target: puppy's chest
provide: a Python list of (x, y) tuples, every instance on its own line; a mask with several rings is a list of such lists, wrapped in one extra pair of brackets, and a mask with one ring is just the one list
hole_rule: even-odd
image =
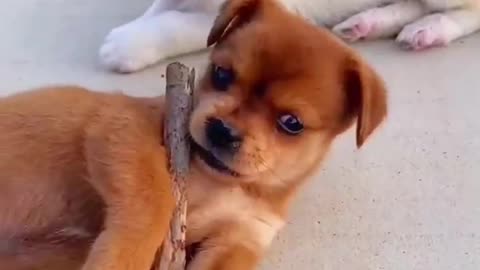
[(242, 232), (248, 238), (252, 239), (262, 246), (268, 246), (284, 223), (282, 218), (271, 211), (268, 206), (260, 200), (249, 196), (239, 188), (225, 188), (198, 186), (193, 186), (188, 189), (189, 211), (187, 217), (187, 241), (189, 244), (202, 241), (211, 236), (216, 235), (230, 229)]

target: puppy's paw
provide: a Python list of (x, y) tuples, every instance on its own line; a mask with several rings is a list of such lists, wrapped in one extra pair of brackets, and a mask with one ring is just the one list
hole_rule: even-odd
[(349, 42), (353, 42), (358, 40), (367, 38), (374, 32), (379, 22), (376, 10), (372, 9), (358, 14), (353, 16), (341, 23), (335, 26), (332, 31), (341, 38)]
[(461, 34), (461, 29), (457, 23), (444, 14), (435, 14), (426, 17), (404, 27), (398, 36), (396, 40), (402, 48), (410, 50), (422, 50), (434, 47), (446, 45)]
[(152, 29), (151, 18), (146, 19), (139, 19), (114, 29), (106, 37), (103, 44), (100, 49), (99, 54), (100, 60), (103, 65), (110, 70), (122, 73), (128, 73), (137, 71), (155, 63), (163, 57), (162, 52), (159, 48), (161, 44), (161, 34), (158, 29)]

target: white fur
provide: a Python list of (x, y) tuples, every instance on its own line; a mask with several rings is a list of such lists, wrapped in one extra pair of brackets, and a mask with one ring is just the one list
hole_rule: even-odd
[[(249, 247), (265, 249), (269, 247), (272, 241), (278, 232), (284, 225), (284, 220), (279, 216), (272, 212), (270, 208), (257, 199), (251, 197), (240, 188), (236, 187), (231, 188), (227, 187), (219, 187), (215, 188), (211, 186), (207, 189), (197, 186), (191, 188), (194, 197), (198, 196), (195, 192), (208, 192), (208, 198), (203, 198), (203, 204), (202, 208), (198, 208), (188, 216), (188, 221), (190, 233), (195, 234), (197, 230), (202, 231), (208, 231), (208, 226), (215, 223), (220, 224), (225, 221), (230, 222), (234, 227), (237, 223), (242, 230), (247, 230), (245, 234), (241, 233), (242, 239), (230, 239), (247, 247)], [(254, 236), (250, 238), (244, 238), (245, 235)], [(195, 239), (195, 236), (190, 237)]]
[[(278, 0), (291, 11), (318, 25), (333, 27), (333, 31), (348, 41), (385, 37), (398, 34), (397, 41), (405, 48), (418, 50), (436, 46), (445, 45), (454, 40), (477, 31), (480, 27), (480, 4), (475, 0)], [(166, 58), (204, 49), (209, 29), (223, 0), (155, 0), (151, 7), (140, 17), (131, 22), (112, 30), (106, 38), (100, 50), (100, 60), (109, 69), (120, 72), (133, 72), (144, 68)]]
[(452, 41), (475, 31), (479, 28), (480, 22), (480, 16), (477, 11), (467, 10), (456, 10), (448, 12), (432, 14), (410, 24), (405, 26), (398, 36), (397, 41), (405, 48), (415, 50), (421, 50), (436, 46), (444, 46)]
[(351, 42), (367, 38), (371, 39), (375, 38), (388, 37), (394, 35), (400, 31), (404, 25), (412, 21), (421, 17), (424, 13), (424, 7), (422, 3), (415, 1), (405, 1), (403, 2), (398, 2), (381, 7), (369, 9), (359, 13), (336, 25), (332, 30), (336, 34), (345, 40)]

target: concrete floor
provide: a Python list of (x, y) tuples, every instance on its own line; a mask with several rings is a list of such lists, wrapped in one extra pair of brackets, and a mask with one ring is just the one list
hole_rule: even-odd
[[(400, 51), (391, 41), (356, 45), (385, 78), (389, 87), (390, 115), (387, 123), (360, 152), (354, 149), (354, 137), (351, 131), (339, 140), (324, 168), (305, 189), (293, 209), (289, 225), (278, 238), (262, 269), (363, 270), (375, 269), (398, 270), (480, 270), (480, 120), (480, 34), (454, 44), (447, 49), (440, 49), (422, 53), (408, 53)], [(109, 29), (138, 15), (148, 6), (151, 0), (4, 0), (0, 12), (0, 94), (7, 94), (30, 87), (48, 84), (71, 83), (80, 84), (98, 89), (122, 89), (133, 95), (151, 95), (163, 92), (163, 65), (129, 76), (108, 73), (97, 65), (96, 52), (103, 37)], [(188, 64), (198, 66), (205, 62), (205, 55), (201, 54), (181, 59)]]

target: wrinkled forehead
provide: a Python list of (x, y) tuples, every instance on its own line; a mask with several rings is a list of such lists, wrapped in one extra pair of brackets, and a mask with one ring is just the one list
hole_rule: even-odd
[(267, 81), (278, 78), (300, 77), (304, 74), (323, 73), (336, 69), (346, 56), (346, 49), (330, 34), (316, 27), (295, 21), (290, 23), (276, 22), (253, 21), (230, 34), (227, 38), (218, 44), (212, 52), (211, 59), (215, 64), (233, 69), (238, 76), (238, 79), (262, 81)]
[(293, 73), (303, 73), (309, 64), (305, 60), (313, 56), (315, 52), (307, 46), (300, 44), (291, 38), (286, 37), (282, 38), (277, 37), (269, 31), (269, 27), (265, 26), (255, 27), (251, 26), (233, 33), (226, 40), (218, 45), (213, 51), (211, 55), (211, 60), (216, 64), (233, 69), (240, 79), (249, 80), (268, 80), (274, 77), (281, 77), (292, 76)]
[(345, 56), (345, 50), (332, 41), (329, 36), (318, 35), (314, 33), (305, 34), (299, 33), (283, 35), (275, 32), (267, 26), (260, 26), (237, 31), (213, 50), (211, 56), (211, 61), (216, 65), (232, 69), (236, 78), (235, 84), (239, 89), (244, 97), (252, 97), (256, 99), (260, 96), (277, 110), (287, 111), (313, 118), (309, 122), (313, 125), (318, 125), (317, 116), (334, 114), (341, 109), (337, 101), (342, 99), (342, 69)]

